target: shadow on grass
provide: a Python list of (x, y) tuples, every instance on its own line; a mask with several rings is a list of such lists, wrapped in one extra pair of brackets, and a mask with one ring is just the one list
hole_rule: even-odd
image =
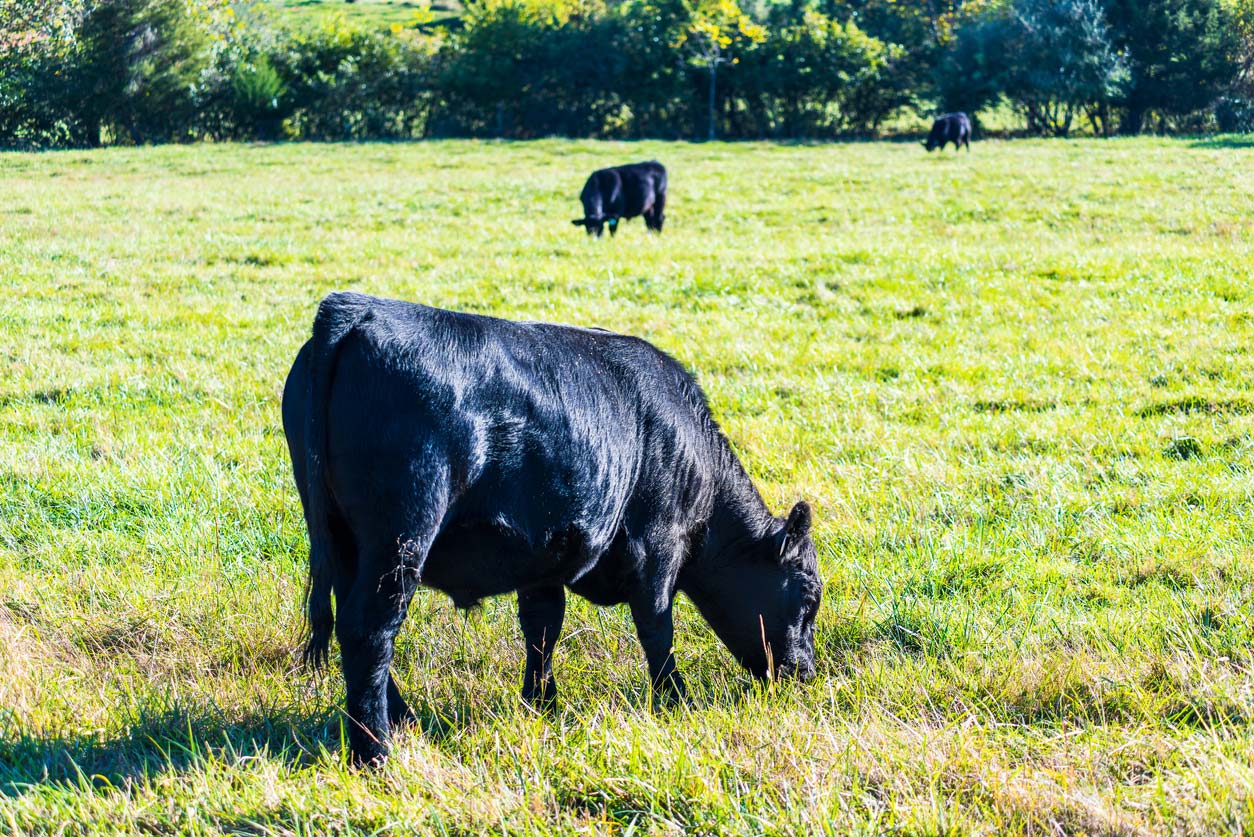
[(1230, 134), (1194, 139), (1189, 143), (1190, 147), (1197, 148), (1232, 149), (1239, 149), (1254, 148), (1254, 134)]
[[(123, 734), (115, 737), (86, 735), (43, 737), (5, 730), (0, 735), (0, 797), (20, 797), (39, 787), (81, 788), (85, 786), (106, 789), (161, 775), (188, 772), (210, 763), (236, 764), (256, 758), (279, 763), (293, 770), (347, 759), (347, 736), (345, 714), (336, 706), (318, 713), (303, 715), (283, 711), (228, 720), (209, 710), (174, 709), (143, 716)], [(417, 720), (402, 734), (424, 736), (438, 745), (457, 735), (471, 720), (472, 711), (460, 706), (413, 705)]]
[(122, 735), (113, 738), (88, 735), (40, 737), (21, 733), (0, 738), (0, 796), (18, 797), (38, 786), (80, 787), (85, 784), (102, 788), (122, 786), (133, 780), (186, 770), (212, 760), (233, 761), (256, 757), (274, 758), (294, 767), (312, 764), (325, 755), (339, 752), (339, 715), (330, 711), (316, 716), (298, 717), (280, 713), (227, 721), (210, 713), (174, 709), (142, 717)]

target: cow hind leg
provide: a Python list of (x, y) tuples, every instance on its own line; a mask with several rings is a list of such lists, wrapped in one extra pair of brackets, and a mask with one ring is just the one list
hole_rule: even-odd
[(342, 608), (336, 626), (346, 687), (347, 727), (352, 760), (355, 765), (372, 765), (380, 762), (387, 756), (393, 724), (404, 720), (410, 713), (390, 673), (395, 640), (418, 582), (418, 571), (426, 555), (426, 546), (420, 550), (411, 544), (400, 550), (395, 546), (362, 550), (356, 579)]
[(526, 645), (526, 659), (522, 691), (523, 700), (533, 705), (550, 708), (556, 704), (557, 688), (552, 669), (552, 656), (563, 624), (565, 604), (565, 591), (561, 585), (528, 589), (518, 593), (518, 617)]

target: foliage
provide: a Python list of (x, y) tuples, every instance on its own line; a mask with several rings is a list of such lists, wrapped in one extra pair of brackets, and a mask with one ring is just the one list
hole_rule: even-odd
[(214, 13), (220, 8), (202, 0), (89, 0), (78, 28), (74, 74), (77, 113), (91, 145), (99, 145), (103, 132), (137, 143), (193, 139), (195, 119), (194, 85), (208, 62)]
[(15, 147), (61, 144), (75, 144), (82, 139), (74, 124), (66, 119), (70, 110), (69, 99), (72, 90), (69, 69), (74, 52), (74, 38), (81, 7), (70, 0), (0, 0), (0, 146)]
[(274, 139), (280, 136), (282, 123), (291, 110), (287, 84), (266, 55), (261, 55), (253, 62), (241, 62), (234, 65), (231, 80), (232, 99), (235, 105), (235, 119), (237, 124), (254, 126), (257, 137), (261, 139)]
[(824, 137), (877, 133), (938, 109), (967, 111), (979, 126), (981, 111), (1011, 106), (1028, 133), (1065, 135), (1075, 130), (1199, 130), (1246, 125), (1244, 103), (1254, 99), (1254, 0), (751, 0), (469, 0), (460, 19), (439, 18), (427, 1), (380, 17), (320, 12), (289, 28), (273, 5), (257, 0), (0, 0), (0, 146), (84, 145), (214, 139), (364, 139), (459, 135), (531, 138), (548, 135), (620, 137)]
[(766, 29), (753, 21), (740, 7), (736, 0), (685, 0), (688, 16), (687, 24), (674, 44), (706, 72), (708, 83), (707, 115), (708, 139), (713, 140), (717, 134), (717, 109), (718, 101), (717, 78), (720, 65), (739, 63), (738, 52), (762, 43), (767, 37)]
[(270, 59), (286, 89), (291, 134), (306, 139), (337, 140), (380, 138), (411, 138), (423, 135), (432, 103), (432, 88), (436, 42), (425, 38), (397, 38), (363, 30), (349, 24), (341, 15), (312, 31), (299, 31), (283, 37)]
[(1122, 98), (1123, 116), (1121, 131), (1132, 134), (1141, 131), (1151, 117), (1155, 117), (1158, 128), (1165, 129), (1172, 123), (1183, 124), (1189, 116), (1204, 110), (1236, 79), (1241, 48), (1240, 31), (1233, 18), (1232, 7), (1219, 0), (1106, 0), (1108, 18), (1111, 24), (1116, 48), (1127, 55), (1130, 77), (1126, 95)]
[(1008, 72), (1005, 94), (1023, 110), (1028, 132), (1067, 136), (1076, 114), (1088, 114), (1099, 134), (1109, 133), (1109, 111), (1111, 102), (1120, 96), (1128, 80), (1127, 61), (1114, 48), (1099, 0), (1014, 0), (1007, 33), (1010, 40), (1008, 53), (1016, 56)]
[(1004, 13), (973, 16), (965, 19), (955, 26), (950, 37), (939, 51), (932, 75), (937, 103), (942, 112), (968, 112), (978, 129), (978, 113), (1001, 102), (1007, 88), (1007, 70), (1012, 60), (1010, 53), (1012, 23), (1008, 10)]
[(853, 22), (841, 23), (809, 8), (795, 22), (772, 27), (764, 42), (747, 51), (743, 59), (728, 73), (733, 95), (742, 98), (754, 131), (760, 136), (820, 136), (844, 133), (872, 133), (888, 115), (905, 104), (904, 92), (893, 83), (892, 70), (904, 51), (867, 35)]
[(616, 19), (605, 16), (604, 10), (587, 3), (569, 4), (553, 0), (481, 0), (468, 4), (464, 26), (450, 38), (441, 56), (439, 83), (443, 106), (436, 118), (435, 132), (524, 138), (556, 133), (575, 136), (601, 134), (621, 108), (616, 85), (626, 72), (625, 62), (613, 47), (622, 30)]

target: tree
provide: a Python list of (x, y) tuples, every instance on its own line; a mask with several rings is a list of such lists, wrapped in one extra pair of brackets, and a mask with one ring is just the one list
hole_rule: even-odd
[(214, 33), (208, 24), (221, 3), (213, 0), (94, 0), (88, 3), (77, 33), (77, 53), (74, 72), (77, 83), (78, 109), (91, 145), (100, 145), (104, 128), (123, 133), (134, 143), (189, 139), (195, 119), (194, 88), (203, 70), (209, 67), (211, 43)]
[(807, 9), (800, 15), (772, 26), (766, 40), (746, 51), (730, 74), (732, 86), (748, 108), (759, 135), (812, 136), (850, 131), (865, 133), (872, 131), (889, 115), (904, 104), (905, 97), (891, 72), (903, 50), (867, 35), (852, 21), (841, 23), (813, 9)]
[(1239, 28), (1234, 20), (1230, 5), (1220, 0), (1106, 0), (1106, 15), (1112, 29), (1114, 47), (1127, 55), (1130, 76), (1125, 95), (1120, 98), (1124, 113), (1120, 129), (1124, 134), (1141, 132), (1149, 113), (1157, 113), (1163, 126), (1170, 117), (1180, 118), (1207, 108), (1237, 77), (1242, 46)]
[(694, 0), (689, 6), (690, 22), (683, 32), (677, 45), (706, 70), (708, 77), (708, 139), (716, 139), (717, 103), (717, 77), (719, 65), (737, 62), (735, 52), (739, 48), (763, 42), (767, 36), (765, 28), (755, 23), (739, 6), (736, 0)]
[(1008, 68), (1007, 94), (1024, 112), (1029, 132), (1066, 136), (1071, 129), (1073, 118), (1081, 112), (1088, 115), (1098, 133), (1109, 133), (1109, 103), (1121, 94), (1128, 79), (1127, 61), (1114, 48), (1099, 0), (1015, 0), (1011, 10), (1009, 35), (1012, 48), (1006, 52), (1007, 61), (1014, 57)]
[(978, 112), (997, 104), (1002, 98), (1008, 85), (1012, 23), (1008, 13), (1001, 12), (972, 16), (961, 21), (954, 29), (952, 35), (944, 44), (933, 70), (933, 84), (941, 112), (967, 112), (978, 128)]
[(74, 0), (0, 0), (0, 147), (37, 147), (81, 142), (81, 133), (73, 117), (71, 97), (72, 90), (71, 67), (75, 49), (75, 32), (82, 13), (82, 4)]

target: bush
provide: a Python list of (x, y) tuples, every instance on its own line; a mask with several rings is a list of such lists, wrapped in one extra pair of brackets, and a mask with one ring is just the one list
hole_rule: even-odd
[(1219, 131), (1226, 133), (1243, 133), (1254, 132), (1254, 100), (1236, 96), (1228, 95), (1219, 98), (1212, 109), (1216, 125)]
[(480, 0), (468, 6), (463, 29), (449, 41), (441, 56), (440, 87), (443, 105), (438, 118), (437, 132), (522, 138), (553, 134), (585, 136), (602, 135), (623, 106), (616, 90), (626, 68), (626, 59), (615, 47), (622, 38), (618, 18), (556, 3), (545, 4), (523, 0)]
[(293, 138), (324, 140), (354, 140), (374, 138), (412, 138), (424, 135), (433, 97), (434, 45), (423, 37), (404, 38), (365, 32), (346, 23), (344, 16), (337, 16), (316, 31), (293, 33), (281, 40), (268, 58), (278, 80), (250, 79), (243, 88), (259, 92), (261, 83), (278, 84), (284, 92), (281, 111), (287, 115), (289, 133)]
[(75, 55), (75, 37), (80, 9), (66, 3), (25, 0), (0, 0), (0, 146), (26, 148), (82, 144), (85, 140), (81, 127), (74, 118), (72, 66)]
[(852, 22), (842, 24), (815, 11), (806, 11), (797, 22), (773, 28), (765, 41), (748, 52), (728, 75), (734, 93), (743, 97), (757, 136), (809, 136), (871, 132), (909, 99), (896, 83), (892, 73), (894, 61), (901, 57), (901, 49), (868, 36)]
[(210, 5), (192, 5), (185, 0), (94, 0), (88, 3), (77, 31), (77, 50), (72, 67), (74, 108), (90, 144), (98, 145), (106, 131), (114, 138), (138, 143), (196, 139), (195, 85), (210, 60), (211, 29), (202, 20), (212, 12)]
[(290, 111), (287, 100), (287, 84), (270, 62), (269, 58), (264, 55), (252, 62), (237, 64), (233, 69), (231, 80), (232, 108), (236, 124), (252, 126), (254, 135), (260, 139), (276, 139), (281, 135), (282, 123)]

